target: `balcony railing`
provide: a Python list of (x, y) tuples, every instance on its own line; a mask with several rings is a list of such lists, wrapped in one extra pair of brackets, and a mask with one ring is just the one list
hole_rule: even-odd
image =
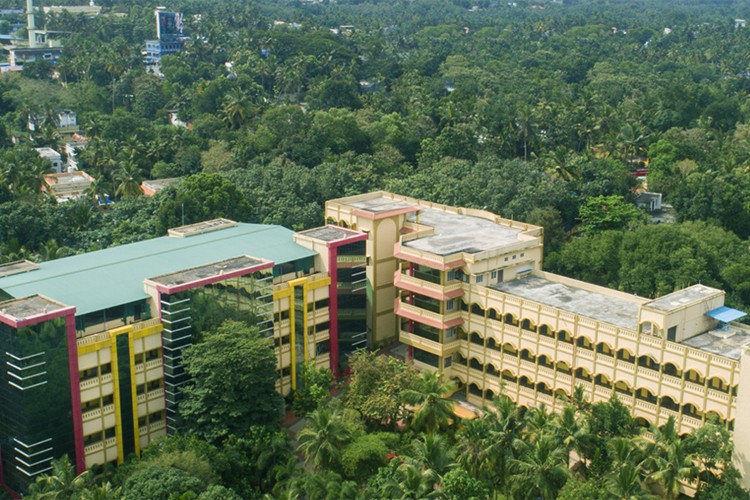
[(456, 340), (448, 343), (442, 344), (402, 330), (399, 333), (399, 340), (403, 343), (413, 346), (439, 356), (443, 357), (457, 351), (459, 347), (460, 342)]

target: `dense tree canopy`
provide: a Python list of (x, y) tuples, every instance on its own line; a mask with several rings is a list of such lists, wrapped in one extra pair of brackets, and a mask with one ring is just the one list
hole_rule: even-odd
[(275, 389), (276, 363), (272, 348), (265, 339), (258, 334), (256, 328), (234, 321), (226, 321), (212, 331), (204, 332), (202, 341), (190, 347), (184, 354), (185, 371), (191, 376), (191, 382), (184, 388), (179, 408), (180, 415), (184, 422), (186, 431), (211, 442), (220, 442), (232, 434), (240, 435), (253, 425), (277, 425), (281, 415), (282, 401)]

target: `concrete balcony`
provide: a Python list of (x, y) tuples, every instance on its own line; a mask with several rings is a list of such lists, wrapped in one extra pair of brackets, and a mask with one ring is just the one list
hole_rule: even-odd
[(418, 335), (401, 330), (399, 332), (399, 340), (403, 343), (431, 353), (441, 357), (447, 356), (459, 350), (460, 341), (456, 340), (443, 344), (439, 342), (427, 339)]
[(81, 391), (111, 382), (112, 380), (112, 374), (108, 373), (103, 375), (99, 377), (94, 377), (81, 382), (80, 383), (80, 389)]
[(453, 281), (445, 286), (420, 279), (416, 277), (407, 275), (396, 269), (394, 276), (394, 285), (395, 287), (426, 296), (438, 300), (443, 301), (458, 297), (463, 296), (463, 283), (459, 281)]
[(460, 310), (444, 315), (423, 309), (414, 305), (403, 302), (397, 298), (394, 302), (394, 313), (398, 316), (415, 321), (440, 329), (448, 329), (463, 324), (462, 314)]

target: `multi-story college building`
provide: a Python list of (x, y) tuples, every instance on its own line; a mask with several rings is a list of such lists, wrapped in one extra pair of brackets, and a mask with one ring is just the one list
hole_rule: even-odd
[[(480, 405), (502, 392), (523, 405), (556, 408), (581, 384), (592, 401), (607, 400), (615, 391), (640, 422), (661, 424), (674, 415), (683, 434), (712, 418), (733, 431), (736, 422), (750, 413), (750, 384), (749, 361), (741, 362), (750, 339), (750, 329), (732, 322), (744, 314), (724, 306), (724, 292), (700, 284), (651, 300), (542, 272), (542, 228), (501, 218), (485, 211), (451, 207), (381, 192), (328, 201), (325, 212), (327, 226), (296, 233), (278, 226), (237, 223), (222, 219), (171, 229), (168, 236), (38, 264), (22, 261), (0, 267), (0, 484), (20, 492), (38, 475), (50, 470), (50, 460), (67, 453), (80, 471), (98, 464), (118, 463), (178, 426), (180, 386), (188, 380), (180, 362), (183, 349), (200, 339), (201, 333), (227, 318), (253, 321), (274, 346), (279, 374), (277, 389), (285, 395), (295, 388), (300, 364), (311, 360), (339, 374), (349, 352), (398, 340), (408, 346), (408, 356), (419, 368), (440, 370), (458, 382), (469, 402)], [(734, 436), (740, 469), (749, 471), (750, 442), (739, 433)]]

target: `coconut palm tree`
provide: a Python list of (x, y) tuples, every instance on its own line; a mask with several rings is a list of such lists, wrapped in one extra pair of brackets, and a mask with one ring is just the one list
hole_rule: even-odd
[(138, 196), (144, 193), (140, 190), (140, 187), (143, 177), (141, 169), (134, 161), (129, 159), (125, 161), (115, 173), (115, 181), (117, 182), (116, 195), (121, 197)]
[(591, 438), (585, 416), (581, 415), (577, 415), (575, 406), (566, 406), (553, 423), (553, 433), (560, 441), (569, 453), (573, 452), (583, 460), (582, 450), (585, 449)]
[(383, 485), (381, 492), (384, 498), (407, 500), (415, 499), (434, 498), (439, 496), (439, 492), (434, 489), (438, 476), (432, 469), (422, 469), (413, 464), (407, 462), (399, 466), (397, 470), (397, 477), (390, 480)]
[(311, 463), (316, 471), (329, 470), (338, 470), (343, 448), (352, 441), (353, 437), (350, 427), (346, 423), (340, 410), (332, 410), (324, 406), (309, 413), (306, 427), (300, 431), (297, 437), (299, 443), (298, 450), (305, 455), (305, 463)]
[(457, 465), (455, 461), (455, 453), (451, 448), (446, 437), (440, 434), (427, 434), (418, 439), (413, 441), (411, 445), (412, 450), (412, 454), (411, 458), (415, 463), (423, 468), (431, 469), (437, 474), (441, 476)]
[(416, 407), (412, 417), (412, 426), (417, 430), (423, 430), (429, 434), (434, 433), (446, 427), (454, 416), (454, 402), (446, 397), (455, 391), (455, 384), (451, 381), (446, 382), (441, 374), (434, 372), (424, 372), (419, 376), (416, 388), (404, 390), (402, 396), (405, 402)]
[(642, 468), (638, 465), (631, 462), (626, 462), (615, 468), (614, 472), (605, 479), (605, 487), (608, 493), (614, 498), (618, 500), (649, 500), (659, 498), (645, 489), (643, 484), (644, 476)]
[(250, 97), (246, 92), (239, 88), (235, 88), (227, 92), (222, 103), (222, 110), (224, 117), (224, 121), (232, 128), (238, 128), (242, 126), (249, 117), (250, 113), (251, 103)]
[(553, 500), (569, 477), (567, 451), (553, 436), (543, 435), (534, 442), (517, 440), (516, 444), (519, 452), (519, 458), (511, 460), (511, 468), (514, 472), (511, 488), (515, 498)]
[(671, 500), (677, 499), (680, 495), (679, 488), (682, 481), (689, 481), (695, 479), (698, 475), (699, 469), (696, 465), (692, 457), (688, 454), (685, 446), (682, 441), (677, 440), (660, 455), (648, 457), (647, 462), (649, 472), (648, 481), (657, 484), (662, 491), (664, 498)]
[(44, 474), (38, 477), (34, 483), (29, 487), (30, 497), (40, 499), (65, 499), (70, 498), (86, 489), (91, 475), (90, 471), (86, 471), (79, 475), (76, 475), (75, 467), (70, 461), (68, 457), (65, 455), (59, 459), (51, 462), (52, 469), (49, 474)]

